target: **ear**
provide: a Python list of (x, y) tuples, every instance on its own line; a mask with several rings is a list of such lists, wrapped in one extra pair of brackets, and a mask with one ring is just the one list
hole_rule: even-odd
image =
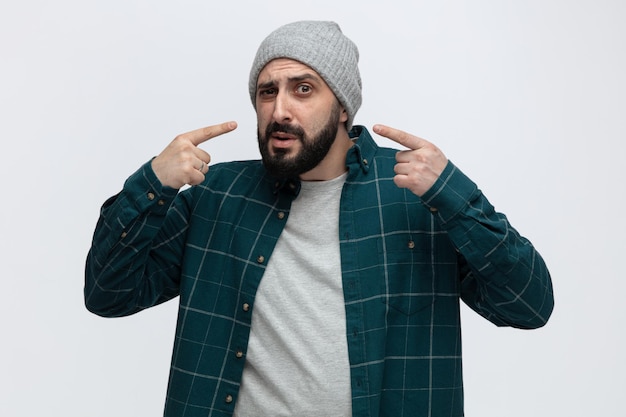
[(345, 123), (348, 119), (348, 114), (346, 110), (342, 107), (341, 113), (339, 121), (342, 123)]

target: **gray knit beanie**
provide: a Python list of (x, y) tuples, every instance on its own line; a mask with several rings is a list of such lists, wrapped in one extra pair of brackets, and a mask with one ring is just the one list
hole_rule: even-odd
[(315, 21), (301, 21), (282, 26), (270, 34), (261, 44), (258, 50), (250, 72), (249, 85), (249, 91), (253, 106), (256, 106), (256, 92), (258, 76), (267, 63), (274, 59), (281, 58), (287, 58), (296, 60), (310, 67), (318, 73), (326, 82), (348, 114), (346, 125), (348, 131), (352, 126), (354, 117), (362, 102), (361, 93), (362, 85), (358, 65), (359, 54), (356, 45), (343, 34), (339, 26), (335, 22)]

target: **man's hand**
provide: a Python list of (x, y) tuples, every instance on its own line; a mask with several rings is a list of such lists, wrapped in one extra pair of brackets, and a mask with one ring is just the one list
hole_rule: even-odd
[(373, 127), (374, 132), (394, 141), (410, 149), (409, 150), (399, 151), (396, 155), (396, 159), (394, 183), (401, 188), (407, 188), (415, 194), (420, 197), (428, 191), (439, 177), (448, 163), (447, 159), (443, 152), (430, 142), (402, 131), (379, 124)]
[(178, 189), (187, 184), (192, 185), (196, 185), (204, 181), (205, 175), (209, 169), (208, 165), (211, 159), (210, 155), (206, 152), (197, 146), (210, 139), (234, 130), (237, 126), (237, 122), (226, 122), (221, 124), (207, 127), (188, 132), (177, 136), (157, 157), (152, 160), (152, 167), (157, 177), (163, 185)]

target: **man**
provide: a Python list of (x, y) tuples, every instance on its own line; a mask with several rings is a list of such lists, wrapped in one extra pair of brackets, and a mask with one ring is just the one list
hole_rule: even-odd
[[(351, 126), (362, 99), (357, 49), (334, 22), (306, 22), (288, 24), (273, 32), (261, 43), (250, 72), (249, 90), (258, 118), (258, 139), (262, 160), (217, 164), (209, 169), (210, 155), (197, 145), (237, 128), (232, 121), (179, 135), (164, 151), (128, 178), (121, 193), (105, 202), (87, 261), (85, 297), (88, 310), (104, 316), (126, 316), (180, 295), (178, 320), (165, 411), (165, 416), (463, 416), (463, 400), (459, 299), (496, 325), (531, 329), (545, 325), (553, 308), (551, 280), (543, 260), (530, 243), (513, 229), (504, 215), (497, 213), (476, 186), (432, 143), (392, 128), (376, 124), (373, 131), (409, 149), (400, 151), (378, 147), (363, 126)], [(193, 186), (178, 193), (185, 184)]]

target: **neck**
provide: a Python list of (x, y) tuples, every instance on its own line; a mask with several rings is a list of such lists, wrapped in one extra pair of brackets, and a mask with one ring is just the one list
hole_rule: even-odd
[(336, 178), (347, 171), (346, 162), (346, 154), (353, 144), (348, 135), (348, 132), (344, 129), (340, 129), (337, 134), (337, 136), (327, 155), (315, 168), (300, 175), (300, 179), (304, 181), (324, 181)]

